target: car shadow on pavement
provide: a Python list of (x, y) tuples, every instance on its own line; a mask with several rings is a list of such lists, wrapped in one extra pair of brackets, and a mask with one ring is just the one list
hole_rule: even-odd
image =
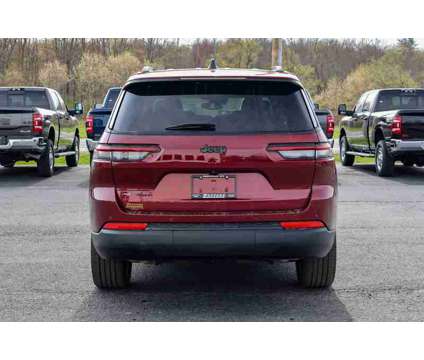
[[(407, 167), (400, 165), (395, 165), (394, 177), (390, 177), (380, 178), (380, 179), (384, 180), (397, 182), (408, 185), (424, 185), (424, 167)], [(357, 164), (352, 167), (352, 169), (368, 174), (372, 176), (378, 177), (375, 171), (375, 166), (372, 164)]]
[(278, 263), (271, 264), (259, 263), (218, 263), (209, 264), (201, 263), (176, 263), (157, 266), (136, 264), (133, 268), (133, 284), (130, 289), (117, 291), (101, 291), (93, 287), (93, 291), (75, 315), (73, 320), (86, 321), (352, 321), (351, 317), (343, 304), (332, 289), (322, 290), (304, 290), (296, 284), (294, 264)]
[[(37, 168), (34, 166), (17, 166), (13, 168), (5, 168), (0, 166), (0, 185), (5, 184), (16, 186), (25, 186), (34, 185), (50, 178), (40, 177), (37, 173)], [(70, 169), (71, 168), (66, 167), (55, 167), (55, 172), (54, 177)]]

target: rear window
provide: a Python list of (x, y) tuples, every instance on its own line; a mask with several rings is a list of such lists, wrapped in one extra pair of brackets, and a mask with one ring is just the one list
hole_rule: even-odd
[[(229, 134), (254, 133), (291, 132), (303, 132), (313, 129), (312, 121), (307, 109), (301, 89), (297, 85), (287, 82), (224, 81), (185, 81), (142, 83), (132, 84), (127, 88), (117, 114), (113, 127), (113, 131), (119, 133), (158, 134), (171, 134), (187, 132)], [(182, 130), (175, 130), (175, 126), (183, 126), (189, 124), (199, 125), (197, 131), (189, 127)], [(210, 126), (201, 129), (200, 125)]]
[(424, 109), (424, 91), (420, 90), (389, 90), (380, 92), (378, 97), (375, 111), (385, 111), (403, 109)]
[(321, 124), (326, 123), (327, 119), (327, 116), (329, 115), (325, 114), (317, 114), (318, 119), (320, 123)]
[(45, 91), (29, 90), (22, 91), (14, 90), (0, 90), (0, 107), (37, 107), (49, 109), (50, 107), (48, 99)]
[(116, 101), (119, 95), (120, 91), (120, 89), (112, 89), (114, 90), (110, 90), (107, 95), (103, 105), (106, 108), (113, 108)]

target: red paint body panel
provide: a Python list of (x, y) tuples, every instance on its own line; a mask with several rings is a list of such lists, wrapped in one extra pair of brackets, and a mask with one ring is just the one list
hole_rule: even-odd
[[(113, 174), (119, 201), (125, 210), (127, 203), (132, 203), (131, 209), (137, 208), (135, 202), (142, 203), (144, 211), (189, 211), (220, 212), (266, 210), (274, 211), (300, 209), (306, 206), (310, 195), (315, 166), (314, 161), (295, 161), (283, 159), (278, 152), (266, 150), (272, 143), (317, 142), (317, 137), (315, 132), (298, 136), (286, 135), (220, 136), (122, 136), (110, 135), (109, 144), (158, 144), (161, 150), (138, 162), (112, 162)], [(191, 196), (192, 175), (207, 175), (211, 173), (223, 175), (231, 175), (236, 177), (237, 189), (236, 199), (226, 200), (211, 199), (193, 200)], [(225, 146), (229, 150), (224, 154), (204, 154), (199, 150), (206, 144), (210, 146)]]
[[(321, 220), (330, 230), (335, 228), (337, 181), (334, 160), (285, 160), (276, 152), (266, 150), (269, 144), (290, 144), (316, 142), (325, 134), (312, 132), (308, 134), (296, 135), (279, 134), (267, 135), (222, 136), (129, 136), (115, 135), (106, 133), (102, 138), (110, 144), (129, 144), (133, 145), (152, 144), (159, 145), (162, 151), (150, 155), (144, 162), (130, 163), (93, 162), (90, 190), (92, 230), (97, 233), (107, 221), (128, 222), (183, 222), (187, 223), (198, 222), (204, 223), (309, 220)], [(191, 174), (206, 174), (212, 171), (222, 174), (231, 174), (237, 177), (237, 198), (224, 200), (209, 199), (195, 200), (191, 199)], [(226, 146), (228, 150), (225, 154), (202, 154), (199, 149), (206, 144), (212, 146)], [(132, 202), (140, 205), (125, 206)]]

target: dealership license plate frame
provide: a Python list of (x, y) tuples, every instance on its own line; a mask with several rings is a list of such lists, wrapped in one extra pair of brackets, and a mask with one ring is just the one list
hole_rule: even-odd
[[(237, 177), (234, 175), (191, 175), (191, 198), (194, 200), (222, 200), (235, 199), (237, 196)], [(222, 187), (220, 191), (210, 192), (200, 192), (201, 188), (202, 185), (207, 188), (213, 187), (214, 180), (219, 180), (221, 184), (218, 185), (214, 184), (218, 187)], [(228, 186), (230, 191), (223, 191), (222, 186)]]

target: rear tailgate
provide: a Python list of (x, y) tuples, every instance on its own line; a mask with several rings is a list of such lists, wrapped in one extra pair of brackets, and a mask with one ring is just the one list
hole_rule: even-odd
[(402, 120), (402, 137), (406, 140), (424, 140), (424, 110), (401, 110), (396, 113), (401, 116)]
[(320, 110), (316, 111), (315, 112), (319, 121), (320, 125), (324, 132), (326, 131), (327, 123), (327, 117), (329, 114), (330, 113), (323, 111), (318, 111)]
[(31, 136), (32, 122), (32, 116), (34, 109), (26, 107), (4, 107), (0, 109), (0, 136), (15, 137)]
[(111, 113), (111, 109), (96, 109), (98, 110), (93, 110), (88, 113), (93, 116), (93, 128), (94, 132), (93, 137), (95, 140), (99, 139), (102, 134), (103, 133), (109, 119)]
[[(252, 214), (262, 211), (278, 212), (285, 211), (295, 211), (305, 208), (309, 204), (315, 169), (315, 144), (318, 138), (300, 86), (287, 81), (244, 81), (229, 79), (207, 81), (189, 80), (170, 82), (134, 83), (126, 88), (108, 142), (117, 197), (123, 209), (129, 212), (137, 211), (163, 213), (194, 214), (235, 213)], [(294, 153), (301, 155), (293, 159)]]
[(324, 110), (316, 110), (315, 112), (318, 119), (320, 125), (329, 140), (333, 138), (334, 128), (334, 118), (331, 112), (328, 110), (322, 109)]
[[(268, 149), (271, 144), (282, 144), (286, 145), (304, 143), (314, 143), (318, 141), (315, 131), (308, 134), (298, 135), (287, 135), (215, 136), (206, 140), (203, 136), (136, 136), (111, 134), (108, 144), (127, 144), (133, 146), (148, 144), (158, 145), (158, 152), (153, 152), (143, 161), (112, 161), (113, 171), (117, 197), (122, 207), (127, 211), (162, 212), (199, 212), (203, 213), (224, 212), (286, 211), (305, 208), (309, 201), (314, 176), (315, 160), (294, 160), (284, 159), (278, 152)], [(230, 199), (195, 199), (195, 193), (201, 191), (202, 185), (198, 185), (198, 176), (229, 176), (227, 190), (231, 192), (234, 184), (236, 196)], [(226, 153), (204, 153), (205, 141), (210, 148), (225, 146)], [(204, 188), (208, 187), (205, 180)]]

